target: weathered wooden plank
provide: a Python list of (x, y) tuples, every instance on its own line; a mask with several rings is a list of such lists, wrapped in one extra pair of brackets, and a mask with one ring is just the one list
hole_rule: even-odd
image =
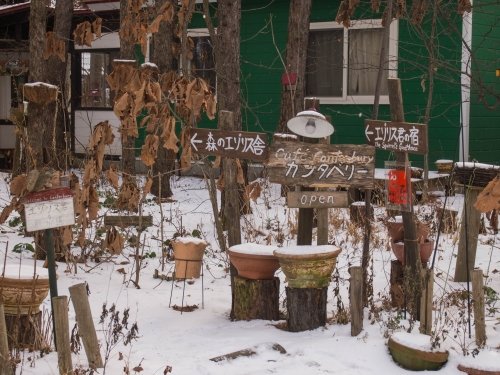
[(367, 119), (365, 122), (365, 134), (368, 144), (384, 150), (400, 152), (407, 152), (419, 154), (425, 154), (427, 151), (427, 128), (426, 124), (376, 120)]
[(335, 192), (331, 191), (300, 191), (296, 192), (287, 192), (287, 206), (291, 208), (343, 208), (348, 207), (348, 196), (347, 191), (339, 191)]
[(486, 344), (486, 340), (487, 338), (486, 334), (485, 319), (485, 307), (484, 290), (483, 271), (480, 269), (474, 269), (472, 272), (472, 291), (474, 311), (474, 318), (475, 336), (476, 345), (481, 348)]
[(350, 278), (350, 287), (349, 291), (351, 319), (351, 336), (356, 336), (362, 331), (363, 327), (363, 302), (362, 293), (363, 283), (362, 268), (359, 266), (353, 266), (349, 268)]
[(231, 158), (248, 159), (258, 161), (263, 161), (267, 159), (268, 145), (268, 138), (266, 133), (208, 129), (203, 129), (197, 128), (195, 129), (190, 129), (189, 133), (190, 141), (193, 152), (204, 155), (222, 156)]
[(279, 183), (317, 187), (332, 185), (354, 186), (368, 188), (373, 188), (375, 151), (375, 147), (368, 145), (348, 145), (312, 144), (301, 142), (276, 141), (269, 147), (268, 173), (270, 181)]
[(137, 228), (140, 224), (143, 228), (147, 227), (152, 226), (152, 215), (138, 216), (127, 216), (115, 215), (113, 216), (104, 216), (104, 223), (105, 225), (125, 227), (132, 226), (137, 226)]

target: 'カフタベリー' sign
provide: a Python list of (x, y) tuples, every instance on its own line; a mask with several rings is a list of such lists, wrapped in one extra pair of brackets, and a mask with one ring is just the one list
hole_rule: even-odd
[(367, 143), (381, 149), (398, 152), (405, 152), (423, 154), (427, 152), (427, 126), (424, 124), (373, 120), (369, 119), (365, 121), (365, 134)]
[(291, 142), (275, 140), (269, 149), (269, 159), (266, 165), (270, 181), (283, 184), (309, 186), (316, 187), (337, 185), (352, 186), (364, 188), (373, 188), (375, 147), (367, 145), (346, 145), (314, 144), (302, 142)]

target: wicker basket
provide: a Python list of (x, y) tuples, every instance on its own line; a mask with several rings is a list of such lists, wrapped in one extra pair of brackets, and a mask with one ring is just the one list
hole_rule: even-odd
[(500, 175), (500, 166), (491, 165), (479, 163), (467, 163), (457, 162), (454, 169), (455, 173), (454, 177), (456, 182), (463, 185), (469, 186), (480, 187), (484, 187), (492, 180), (498, 175)]

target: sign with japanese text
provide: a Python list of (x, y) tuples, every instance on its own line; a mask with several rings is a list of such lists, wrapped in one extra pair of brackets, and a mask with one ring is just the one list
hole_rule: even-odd
[(233, 158), (254, 160), (257, 161), (264, 161), (267, 157), (268, 145), (266, 133), (235, 131), (228, 131), (209, 129), (196, 129), (190, 129), (189, 133), (191, 146), (194, 153), (206, 155), (223, 156)]
[(275, 140), (269, 148), (269, 159), (266, 165), (270, 181), (284, 184), (317, 187), (323, 187), (339, 185), (352, 186), (363, 188), (373, 188), (374, 182), (374, 171), (375, 147), (367, 145), (346, 145), (314, 144), (302, 142), (294, 142)]
[(299, 191), (295, 192), (287, 192), (287, 206), (291, 208), (344, 208), (348, 207), (348, 195), (347, 191), (340, 191), (336, 192), (326, 191)]
[(27, 194), (23, 201), (25, 209), (26, 230), (29, 232), (72, 225), (75, 223), (75, 219), (73, 197), (72, 191), (66, 187), (61, 187)]
[(404, 163), (390, 162), (385, 162), (385, 168), (386, 191), (387, 191), (386, 198), (386, 208), (400, 210), (410, 210), (411, 206), (411, 180), (410, 178), (412, 169), (405, 167)]
[(373, 120), (369, 119), (365, 121), (365, 134), (368, 144), (375, 146), (377, 148), (390, 151), (423, 154), (427, 153), (427, 126), (423, 124), (415, 123), (396, 122)]

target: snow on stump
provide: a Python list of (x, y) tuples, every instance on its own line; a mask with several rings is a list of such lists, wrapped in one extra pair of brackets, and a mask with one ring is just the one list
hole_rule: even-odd
[(274, 277), (274, 273), (279, 267), (279, 260), (272, 254), (276, 247), (251, 243), (246, 243), (230, 247), (228, 252), (230, 260), (236, 269), (239, 275), (234, 277), (234, 295), (233, 318), (236, 320), (250, 320), (254, 319), (275, 320), (279, 320), (279, 292), (280, 282), (278, 278)]
[(330, 282), (331, 275), (335, 267), (337, 257), (341, 250), (333, 245), (323, 245), (319, 246), (294, 246), (275, 250), (274, 254), (278, 257), (282, 269), (288, 282), (286, 290), (288, 315), (287, 320), (288, 331), (297, 332), (315, 329), (326, 324), (327, 289)]

